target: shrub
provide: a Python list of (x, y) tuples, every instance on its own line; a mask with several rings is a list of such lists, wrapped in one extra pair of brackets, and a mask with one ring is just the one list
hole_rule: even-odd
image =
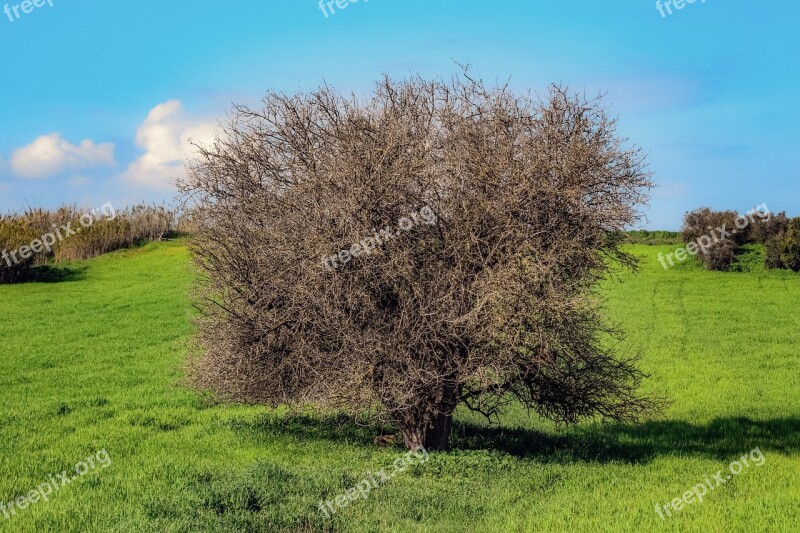
[(11, 216), (0, 216), (0, 255), (0, 284), (14, 283), (25, 281), (29, 276), (30, 270), (40, 258), (38, 253), (24, 259), (18, 253), (19, 247), (28, 245), (39, 235), (34, 227), (24, 219)]
[[(697, 254), (708, 270), (727, 271), (735, 256), (735, 245), (744, 243), (746, 237), (744, 232), (732, 233), (736, 228), (736, 222), (739, 215), (736, 211), (714, 211), (707, 207), (703, 207), (687, 213), (684, 218), (681, 235), (685, 243), (699, 243)], [(720, 229), (731, 234), (728, 238), (721, 234)]]
[[(738, 248), (753, 242), (766, 243), (774, 236), (780, 233), (786, 222), (785, 212), (774, 216), (767, 210), (765, 203), (741, 216), (735, 211), (714, 211), (706, 207), (689, 212), (685, 216), (681, 234), (684, 242), (697, 244), (697, 255), (709, 270), (727, 271), (736, 257)], [(769, 250), (767, 256), (767, 263), (771, 262)]]
[(694, 211), (690, 212), (685, 215), (681, 233), (684, 243), (697, 242), (705, 237), (710, 237), (713, 239), (721, 233), (717, 230), (721, 228), (732, 234), (728, 238), (738, 245), (744, 244), (748, 238), (745, 231), (736, 231), (736, 221), (739, 216), (737, 212), (732, 210), (726, 211), (714, 211), (707, 207), (703, 207)]
[(398, 83), (385, 79), (367, 101), (344, 97), (326, 87), (310, 95), (267, 95), (262, 111), (237, 107), (222, 139), (202, 149), (181, 189), (197, 203), (192, 251), (203, 275), (196, 350), (189, 369), (193, 385), (227, 400), (277, 405), (342, 407), (355, 415), (375, 417), (397, 424), (408, 447), (447, 448), (454, 408), (460, 405), (489, 417), (496, 417), (512, 396), (547, 418), (569, 422), (596, 415), (621, 420), (635, 419), (655, 403), (634, 393), (643, 374), (607, 342), (612, 333), (601, 318), (593, 290), (614, 264), (632, 265), (636, 260), (619, 249), (620, 232), (638, 220), (637, 211), (651, 185), (639, 150), (628, 150), (601, 108), (554, 87), (545, 103), (518, 97), (503, 89), (487, 89), (481, 82), (458, 78), (449, 83), (416, 79)]
[(112, 220), (99, 220), (90, 226), (82, 229), (79, 233), (58, 243), (54, 251), (54, 260), (58, 262), (88, 259), (116, 250), (128, 247), (136, 243), (132, 238), (130, 227), (132, 223), (124, 217), (118, 217)]
[(173, 233), (175, 222), (175, 212), (162, 206), (137, 205), (119, 212), (110, 207), (104, 215), (98, 212), (86, 226), (80, 224), (81, 217), (90, 211), (71, 206), (63, 206), (54, 211), (39, 209), (29, 209), (23, 213), (8, 215), (0, 217), (0, 251), (17, 251), (20, 246), (28, 246), (34, 241), (62, 226), (69, 224), (77, 233), (57, 241), (50, 250), (43, 250), (16, 265), (11, 261), (0, 260), (0, 283), (9, 283), (23, 281), (33, 266), (45, 263), (49, 260), (62, 261), (88, 259), (115, 250), (150, 241), (157, 241)]
[(756, 219), (753, 223), (748, 226), (749, 231), (748, 236), (749, 241), (765, 245), (771, 240), (784, 234), (788, 230), (789, 220), (784, 212), (782, 212), (768, 217)]
[(785, 228), (782, 220), (779, 227), (783, 229), (778, 234), (771, 236), (765, 245), (765, 267), (771, 269), (789, 269), (800, 273), (800, 218), (793, 218), (785, 221)]
[(784, 234), (772, 237), (765, 243), (765, 267), (769, 269), (782, 269), (784, 266), (781, 255)]
[[(147, 242), (159, 241), (172, 233), (175, 220), (175, 212), (162, 206), (154, 206), (136, 205), (114, 214), (113, 218), (97, 218), (92, 225), (82, 229), (80, 233), (59, 243), (55, 250), (55, 261), (89, 259), (116, 250), (133, 246)], [(83, 212), (75, 210), (69, 219), (77, 220)]]
[(704, 254), (699, 253), (707, 269), (717, 271), (728, 271), (736, 256), (736, 247), (732, 241), (725, 239), (711, 245)]
[(786, 232), (782, 240), (780, 251), (780, 257), (783, 267), (791, 270), (795, 272), (800, 272), (800, 217), (791, 219)]
[(128, 241), (131, 243), (161, 241), (162, 239), (171, 235), (175, 228), (176, 216), (175, 212), (162, 206), (152, 206), (138, 205), (126, 210), (122, 214), (122, 218), (129, 223), (129, 232)]

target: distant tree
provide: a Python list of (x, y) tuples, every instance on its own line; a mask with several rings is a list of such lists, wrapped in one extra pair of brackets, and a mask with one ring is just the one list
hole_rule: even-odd
[(728, 271), (736, 257), (736, 247), (733, 241), (728, 239), (724, 239), (714, 243), (704, 252), (699, 253), (707, 269), (715, 271)]
[[(765, 234), (771, 230), (769, 213), (765, 213), (755, 210), (740, 216), (735, 210), (715, 211), (707, 207), (703, 207), (687, 213), (684, 218), (681, 234), (684, 242), (697, 244), (697, 254), (708, 270), (727, 271), (735, 259), (737, 247), (752, 241), (754, 232), (759, 235)], [(758, 226), (758, 230), (752, 230), (754, 226)]]
[(757, 218), (753, 223), (748, 226), (749, 231), (748, 238), (751, 242), (762, 244), (766, 244), (769, 240), (782, 235), (788, 230), (789, 220), (784, 211), (764, 218)]
[[(727, 232), (734, 232), (736, 229), (736, 222), (739, 215), (736, 211), (731, 210), (725, 211), (715, 211), (707, 207), (703, 207), (685, 214), (681, 234), (685, 243), (696, 242), (709, 235), (713, 241), (715, 237), (720, 237), (718, 229), (723, 229)], [(739, 245), (744, 243), (746, 239), (746, 233), (739, 231), (730, 235), (721, 237), (733, 240), (735, 244)]]
[(327, 87), (307, 95), (268, 94), (260, 111), (236, 106), (223, 135), (191, 164), (181, 190), (193, 202), (196, 237), (191, 247), (203, 276), (197, 352), (189, 367), (192, 384), (225, 400), (340, 408), (397, 424), (408, 448), (447, 449), (454, 411), (459, 404), (493, 418), (514, 398), (546, 417), (567, 423), (594, 416), (633, 421), (656, 404), (635, 392), (643, 376), (632, 361), (614, 350), (616, 332), (601, 319), (595, 286), (616, 265), (634, 266), (636, 260), (619, 249), (620, 232), (635, 223), (651, 183), (639, 150), (627, 148), (597, 101), (586, 101), (554, 86), (545, 102), (514, 95), (505, 87), (490, 89), (466, 75), (451, 82), (383, 79), (370, 99), (345, 98)]
[(759, 242), (765, 242), (765, 266), (769, 269), (790, 269), (796, 272), (800, 271), (800, 218), (788, 219), (784, 212), (774, 216), (771, 224), (762, 224), (758, 229), (756, 235)]
[(784, 233), (769, 239), (765, 244), (765, 267), (768, 269), (781, 269), (785, 268), (781, 257), (781, 255)]
[(790, 220), (785, 233), (778, 237), (780, 258), (781, 268), (789, 269), (795, 272), (800, 272), (800, 217)]

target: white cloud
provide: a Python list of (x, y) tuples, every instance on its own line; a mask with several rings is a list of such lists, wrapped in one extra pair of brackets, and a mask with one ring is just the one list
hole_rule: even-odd
[(56, 175), (66, 170), (76, 170), (106, 165), (111, 166), (115, 165), (114, 152), (114, 143), (96, 143), (89, 139), (81, 141), (79, 145), (72, 144), (57, 133), (51, 133), (38, 138), (28, 145), (18, 149), (12, 153), (10, 162), (12, 170), (16, 175), (26, 178), (42, 178)]
[(174, 187), (174, 179), (185, 176), (184, 161), (195, 154), (196, 148), (189, 142), (204, 144), (213, 141), (215, 132), (215, 124), (192, 119), (187, 117), (179, 100), (172, 100), (160, 104), (153, 108), (137, 131), (136, 144), (145, 152), (131, 164), (121, 176), (125, 181), (150, 188), (166, 190)]

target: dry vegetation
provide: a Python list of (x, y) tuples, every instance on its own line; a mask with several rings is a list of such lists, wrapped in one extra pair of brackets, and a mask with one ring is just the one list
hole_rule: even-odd
[[(765, 247), (765, 267), (771, 269), (789, 269), (796, 272), (800, 271), (800, 218), (789, 219), (785, 212), (777, 213), (768, 213), (756, 216), (751, 212), (742, 216), (734, 210), (722, 211), (714, 211), (706, 206), (687, 213), (684, 218), (681, 235), (685, 243), (695, 243), (704, 238), (714, 237), (714, 242), (704, 250), (698, 249), (698, 257), (708, 270), (728, 271), (745, 244), (759, 244)], [(732, 235), (720, 237), (720, 227)], [(750, 223), (737, 225), (737, 219)]]
[[(260, 111), (237, 106), (223, 138), (204, 150), (181, 188), (198, 208), (193, 252), (204, 279), (199, 289), (204, 317), (199, 322), (198, 355), (191, 364), (193, 384), (223, 399), (267, 404), (314, 405), (346, 409), (356, 416), (375, 417), (398, 426), (408, 447), (447, 448), (454, 408), (461, 405), (493, 418), (514, 399), (549, 418), (569, 422), (596, 415), (621, 420), (635, 419), (654, 404), (634, 392), (643, 376), (631, 362), (608, 348), (615, 333), (601, 318), (592, 290), (613, 264), (634, 265), (634, 259), (619, 249), (620, 232), (634, 223), (651, 184), (639, 150), (627, 148), (597, 101), (588, 101), (554, 86), (544, 102), (512, 94), (506, 87), (488, 88), (466, 75), (451, 82), (421, 80), (381, 81), (370, 100), (343, 97), (327, 86), (311, 94), (268, 94)], [(428, 205), (437, 218), (436, 224), (421, 224), (335, 270), (323, 268), (321, 258), (331, 256)]]
[(139, 205), (120, 211), (114, 211), (112, 216), (97, 216), (87, 228), (79, 224), (80, 217), (88, 210), (66, 205), (54, 211), (39, 209), (29, 209), (23, 213), (0, 216), (0, 251), (16, 251), (22, 246), (30, 246), (32, 242), (64, 225), (71, 224), (72, 229), (80, 229), (75, 235), (66, 236), (55, 244), (50, 251), (45, 249), (16, 264), (8, 260), (0, 260), (0, 283), (11, 283), (28, 280), (32, 267), (52, 261), (63, 261), (87, 259), (115, 250), (128, 247), (149, 241), (157, 241), (174, 231), (176, 224), (175, 212), (162, 206), (151, 206)]

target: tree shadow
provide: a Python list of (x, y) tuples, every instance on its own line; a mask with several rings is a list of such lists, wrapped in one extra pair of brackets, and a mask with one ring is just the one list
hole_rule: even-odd
[[(601, 424), (568, 428), (560, 432), (549, 432), (518, 428), (488, 427), (470, 423), (455, 423), (451, 441), (451, 450), (494, 450), (527, 460), (556, 463), (595, 462), (601, 463), (616, 462), (643, 464), (662, 456), (701, 456), (723, 461), (731, 461), (756, 448), (762, 451), (788, 454), (800, 452), (800, 418), (793, 417), (768, 420), (755, 420), (744, 417), (716, 418), (707, 424), (694, 424), (677, 420), (651, 421), (638, 425), (614, 424)], [(288, 417), (266, 414), (254, 420), (230, 422), (232, 429), (244, 437), (264, 442), (280, 437), (302, 440), (320, 439), (338, 442), (346, 442), (372, 447), (376, 436), (394, 433), (392, 428), (356, 424), (352, 418), (342, 415), (333, 415), (317, 418), (305, 415)]]
[(732, 460), (757, 447), (763, 452), (767, 450), (786, 454), (800, 452), (800, 418), (785, 418), (769, 420), (755, 420), (744, 417), (716, 418), (706, 424), (693, 424), (683, 421), (670, 420), (646, 422), (640, 425), (604, 424), (571, 428), (561, 433), (548, 433), (525, 429), (488, 428), (469, 424), (459, 424), (451, 444), (458, 449), (496, 449), (520, 458), (531, 458), (541, 462), (613, 462), (646, 463), (657, 457), (672, 455), (699, 455), (719, 460)]
[(57, 283), (75, 281), (83, 281), (86, 277), (86, 267), (42, 265), (32, 268), (25, 280), (26, 283)]

